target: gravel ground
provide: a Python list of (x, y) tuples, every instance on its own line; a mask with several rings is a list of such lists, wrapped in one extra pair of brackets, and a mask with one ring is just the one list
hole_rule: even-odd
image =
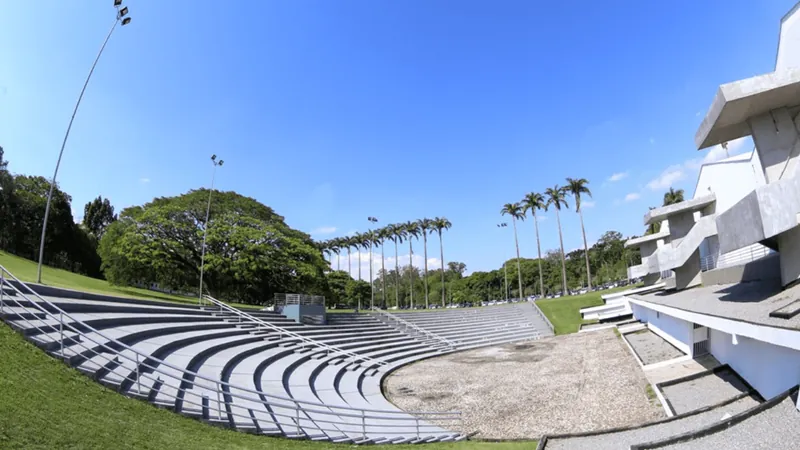
[(739, 449), (795, 449), (800, 448), (800, 413), (795, 406), (796, 397), (789, 397), (779, 404), (720, 432), (687, 442), (677, 444), (664, 448), (686, 450)]
[(612, 450), (627, 449), (630, 445), (662, 439), (712, 424), (722, 419), (727, 415), (733, 415), (755, 406), (759, 403), (750, 397), (746, 397), (730, 404), (713, 410), (664, 423), (653, 425), (632, 430), (591, 436), (560, 439), (548, 439), (545, 450)]
[(684, 356), (683, 353), (661, 337), (651, 331), (648, 330), (640, 332), (632, 333), (624, 335), (628, 342), (633, 348), (645, 366), (646, 365), (669, 360)]
[(610, 329), (588, 333), (578, 333), (530, 342), (478, 349), (426, 360), (400, 369), (387, 378), (384, 388), (388, 398), (404, 410), (446, 411), (460, 410), (464, 417), (463, 432), (480, 431), (478, 437), (492, 439), (537, 438), (545, 434), (600, 430), (615, 427), (635, 425), (665, 417), (659, 402), (649, 400), (646, 394), (647, 381), (625, 345)]
[(680, 414), (692, 411), (699, 408), (719, 403), (747, 391), (747, 387), (731, 369), (720, 372), (677, 384), (667, 386), (662, 388), (662, 393), (672, 406), (676, 414)]

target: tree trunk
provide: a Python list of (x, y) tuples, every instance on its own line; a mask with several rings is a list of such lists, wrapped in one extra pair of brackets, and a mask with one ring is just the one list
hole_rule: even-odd
[(382, 270), (381, 274), (382, 288), (382, 308), (385, 309), (386, 307), (386, 299), (385, 290), (386, 286), (385, 281), (385, 241), (381, 241), (382, 261)]
[(370, 253), (369, 258), (369, 279), (371, 290), (371, 295), (370, 301), (371, 310), (374, 306), (374, 295), (373, 270), (373, 251), (372, 244), (370, 241), (369, 249)]
[(348, 274), (352, 279), (351, 260), (351, 248), (348, 247)]
[(395, 282), (396, 305), (399, 310), (399, 270), (398, 249), (398, 245), (397, 240), (394, 240), (395, 248), (395, 261), (396, 265)]
[(445, 270), (443, 252), (443, 247), (442, 234), (441, 229), (438, 232), (440, 240), (440, 255), (442, 275), (442, 308), (446, 307), (445, 276)]
[(566, 273), (565, 258), (562, 233), (560, 222), (559, 208), (556, 208), (556, 212), (559, 232), (560, 246), (561, 251), (562, 273), (562, 295), (566, 296), (568, 294), (567, 285)]
[(428, 309), (429, 307), (428, 289), (427, 276), (427, 231), (423, 229), (424, 249), (424, 276), (423, 281), (424, 279), (425, 303), (425, 308)]
[(585, 253), (585, 258), (587, 274), (587, 286), (590, 291), (592, 287), (590, 267), (588, 249), (585, 230), (584, 225), (582, 214), (582, 210), (578, 208), (581, 224)]
[(362, 280), (361, 269), (361, 255), (360, 246), (358, 249), (358, 280), (360, 281)]
[(521, 269), (519, 249), (517, 234), (516, 222), (516, 218), (513, 218), (512, 222), (514, 227), (514, 233), (516, 250), (517, 260), (518, 275), (519, 299), (522, 299), (524, 296), (521, 279)]
[(540, 240), (539, 236), (538, 223), (538, 218), (536, 214), (536, 210), (533, 208), (533, 213), (535, 225), (537, 245), (538, 257), (538, 262), (540, 285), (540, 294), (541, 298), (544, 298), (543, 275), (542, 268), (542, 262)]
[(409, 256), (409, 261), (410, 265), (409, 266), (410, 288), (410, 307), (413, 311), (414, 306), (413, 297), (413, 263), (412, 259), (413, 255), (413, 248), (411, 240), (409, 238), (409, 247), (410, 251)]
[(341, 267), (340, 262), (340, 255), (341, 254), (337, 253), (337, 271), (341, 270), (340, 267)]

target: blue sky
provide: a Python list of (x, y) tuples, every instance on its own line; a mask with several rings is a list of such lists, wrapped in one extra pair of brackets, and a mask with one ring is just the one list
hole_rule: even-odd
[[(795, 0), (762, 1), (580, 2), (389, 0), (243, 1), (129, 1), (133, 23), (115, 32), (94, 75), (74, 125), (57, 181), (72, 197), (77, 220), (85, 203), (99, 194), (110, 198), (118, 209), (209, 185), (211, 168), (208, 157), (215, 152), (227, 162), (217, 176), (217, 188), (252, 196), (276, 209), (289, 224), (322, 239), (368, 228), (367, 215), (386, 223), (446, 215), (454, 224), (445, 237), (445, 259), (464, 261), (470, 271), (494, 269), (514, 253), (512, 231), (498, 229), (501, 206), (574, 177), (588, 178), (594, 197), (584, 211), (590, 246), (606, 229), (640, 235), (646, 206), (657, 205), (670, 184), (693, 193), (699, 163), (720, 153), (696, 152), (692, 138), (719, 85), (773, 70), (779, 21)], [(113, 20), (112, 1), (0, 1), (0, 140), (14, 172), (51, 176), (71, 110), (92, 61)], [(561, 214), (566, 250), (581, 246), (580, 224), (575, 212)], [(548, 212), (541, 225), (542, 249), (558, 247), (555, 216)], [(536, 250), (531, 220), (520, 224), (521, 254), (533, 258)], [(736, 152), (750, 150), (750, 142), (733, 144)], [(439, 254), (434, 237), (431, 259)]]

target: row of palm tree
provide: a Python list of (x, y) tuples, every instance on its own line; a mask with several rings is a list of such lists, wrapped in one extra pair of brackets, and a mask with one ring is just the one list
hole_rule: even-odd
[(501, 210), (501, 215), (509, 215), (512, 219), (515, 237), (519, 286), (519, 296), (523, 295), (521, 280), (520, 258), (516, 224), (516, 220), (525, 220), (529, 210), (534, 219), (537, 245), (540, 286), (540, 295), (544, 297), (544, 289), (541, 258), (541, 249), (538, 225), (537, 211), (542, 210), (547, 211), (551, 205), (555, 209), (559, 233), (561, 263), (562, 267), (562, 288), (564, 293), (568, 292), (563, 237), (560, 220), (560, 212), (562, 208), (569, 208), (566, 197), (570, 195), (575, 199), (576, 211), (580, 217), (584, 245), (588, 288), (591, 289), (591, 277), (588, 248), (581, 206), (581, 200), (584, 195), (592, 196), (591, 192), (587, 186), (589, 182), (583, 178), (576, 179), (566, 178), (567, 183), (564, 187), (556, 185), (545, 190), (544, 194), (533, 192), (526, 194), (520, 202), (505, 204)]
[[(451, 228), (452, 224), (449, 220), (443, 217), (438, 217), (433, 219), (424, 218), (419, 220), (402, 223), (391, 224), (384, 227), (348, 236), (331, 239), (320, 243), (320, 248), (323, 252), (328, 254), (332, 266), (332, 254), (337, 254), (337, 270), (340, 266), (339, 255), (342, 250), (346, 249), (348, 257), (348, 273), (352, 273), (351, 260), (351, 249), (361, 250), (359, 249), (369, 250), (370, 258), (370, 273), (372, 266), (372, 252), (373, 246), (381, 246), (381, 273), (385, 275), (385, 241), (391, 241), (395, 248), (395, 304), (399, 305), (398, 275), (399, 271), (398, 245), (408, 241), (409, 248), (409, 266), (412, 266), (413, 250), (413, 240), (422, 237), (424, 249), (424, 276), (425, 308), (429, 307), (427, 275), (428, 268), (427, 257), (427, 238), (429, 234), (438, 233), (440, 245), (440, 256), (442, 267), (442, 303), (444, 307), (446, 296), (444, 285), (444, 274), (443, 231)], [(385, 278), (381, 276), (382, 290), (382, 305), (386, 307), (385, 288)], [(412, 288), (410, 292), (410, 306), (414, 308), (413, 289), (413, 271), (410, 281)], [(361, 255), (359, 251), (358, 279), (361, 280)], [(370, 274), (370, 285), (374, 283)]]

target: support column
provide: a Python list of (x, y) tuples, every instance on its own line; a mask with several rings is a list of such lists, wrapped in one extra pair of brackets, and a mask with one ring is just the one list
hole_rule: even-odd
[(789, 109), (784, 107), (750, 118), (747, 122), (751, 130), (752, 135), (767, 183), (772, 183), (784, 177), (793, 177), (798, 158), (798, 135), (796, 123), (791, 116)]
[[(689, 287), (701, 284), (700, 255), (699, 249), (695, 249), (684, 265), (673, 269), (675, 276), (675, 288), (679, 290)], [(669, 216), (668, 218), (670, 234), (670, 241), (673, 248), (678, 248), (684, 237), (691, 231), (695, 224), (694, 211), (687, 211)]]

